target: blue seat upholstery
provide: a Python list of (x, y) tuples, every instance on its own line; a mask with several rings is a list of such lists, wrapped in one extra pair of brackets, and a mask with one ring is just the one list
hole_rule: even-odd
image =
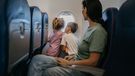
[(8, 26), (5, 24), (7, 23), (6, 20), (7, 22), (6, 17), (6, 9), (5, 11), (6, 7), (6, 4), (7, 0), (0, 0), (0, 58), (1, 56), (0, 61), (0, 76), (6, 76), (7, 72), (8, 58)]
[(9, 67), (12, 67), (13, 64), (17, 62), (19, 61), (17, 60), (21, 61), (18, 59), (23, 59), (20, 57), (26, 56), (26, 55), (29, 51), (29, 47), (30, 31), (30, 10), (27, 0), (8, 0), (7, 5), (6, 16), (7, 14), (7, 23), (9, 31), (8, 30), (9, 34)]
[(9, 61), (8, 70), (8, 76), (26, 76), (26, 72), (23, 71), (26, 71), (27, 66), (25, 66), (27, 61), (30, 44), (29, 42), (30, 38), (30, 26), (31, 22), (30, 15), (30, 10), (27, 0), (7, 0), (7, 7), (6, 14), (8, 29), (7, 27), (9, 35), (7, 33), (9, 40), (9, 46), (7, 46), (9, 50), (7, 54), (9, 58), (8, 63)]
[(45, 12), (43, 12), (42, 15), (42, 31), (41, 44), (41, 51), (45, 45), (46, 45), (48, 36), (48, 14)]
[(103, 13), (102, 17), (105, 23), (104, 27), (108, 33), (109, 36), (108, 36), (110, 40), (112, 38), (114, 30), (115, 30), (116, 24), (116, 20), (118, 12), (118, 9), (114, 7), (110, 8), (107, 8)]
[(7, 8), (7, 12), (8, 22), (9, 24), (12, 20), (16, 19), (20, 19), (21, 22), (22, 20), (28, 23), (30, 23), (30, 10), (27, 0), (8, 0)]
[(99, 65), (99, 67), (104, 68), (105, 68), (106, 62), (108, 58), (108, 56), (111, 52), (111, 45), (115, 30), (116, 24), (116, 18), (118, 13), (118, 9), (114, 7), (110, 8), (108, 8), (103, 12), (102, 19), (104, 20), (105, 24), (103, 26), (106, 30), (108, 34), (107, 46), (106, 47), (104, 51), (106, 52), (103, 53), (103, 57)]
[(30, 44), (30, 56), (32, 52), (34, 54), (35, 53), (36, 54), (37, 52), (38, 54), (41, 46), (41, 35), (42, 21), (42, 16), (41, 12), (39, 8), (35, 6), (31, 7), (30, 6), (31, 14), (31, 31)]
[(135, 54), (134, 56), (135, 52), (135, 0), (129, 0), (125, 2), (120, 8), (118, 15), (117, 21), (115, 35), (115, 39), (114, 37), (113, 42), (111, 46), (112, 47), (111, 49), (112, 51), (107, 62), (106, 70), (107, 70), (105, 74), (105, 76), (135, 76), (134, 69), (134, 67), (133, 67), (135, 63), (134, 62)]

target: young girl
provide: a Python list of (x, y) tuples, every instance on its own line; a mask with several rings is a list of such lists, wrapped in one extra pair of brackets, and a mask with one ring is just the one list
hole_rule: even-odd
[(46, 45), (43, 50), (42, 54), (44, 54), (50, 56), (57, 57), (59, 53), (59, 50), (62, 37), (63, 33), (64, 32), (59, 31), (64, 27), (64, 20), (61, 18), (55, 18), (52, 23), (53, 27), (52, 25), (53, 30), (50, 34), (48, 40), (48, 41)]

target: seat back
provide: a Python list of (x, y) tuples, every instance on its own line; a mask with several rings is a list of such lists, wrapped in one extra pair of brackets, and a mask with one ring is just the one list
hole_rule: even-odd
[(39, 8), (35, 6), (31, 7), (30, 6), (31, 14), (31, 32), (30, 45), (31, 45), (30, 48), (30, 54), (38, 51), (39, 49), (40, 51), (41, 43), (41, 35), (42, 21), (42, 16), (41, 12)]
[(103, 57), (102, 57), (100, 62), (99, 67), (104, 68), (106, 64), (106, 60), (108, 59), (108, 56), (111, 52), (111, 46), (112, 40), (114, 36), (115, 29), (116, 25), (116, 18), (118, 13), (118, 9), (114, 7), (110, 8), (108, 8), (103, 12), (102, 19), (104, 20), (105, 24), (103, 26), (107, 32), (108, 34), (108, 38), (105, 50), (104, 49)]
[(43, 14), (42, 12), (42, 31), (41, 44), (41, 51), (45, 45), (46, 45), (48, 37), (48, 15), (45, 11)]
[(26, 74), (26, 72), (23, 72), (27, 70), (24, 68), (28, 68), (27, 67), (23, 65), (23, 64), (27, 65), (26, 64), (28, 57), (29, 50), (30, 44), (30, 25), (31, 21), (30, 16), (30, 10), (27, 0), (8, 0), (7, 4), (7, 8), (6, 13), (8, 29), (10, 30), (8, 30), (9, 36), (9, 61), (8, 72), (8, 76), (25, 76)]
[(28, 55), (29, 49), (30, 32), (30, 10), (27, 0), (8, 0), (7, 8), (6, 12), (7, 10), (7, 23), (9, 27), (9, 68), (13, 66), (26, 56)]
[(120, 8), (118, 15), (115, 35), (116, 35), (114, 39), (113, 40), (112, 47), (112, 51), (107, 62), (106, 71), (105, 75), (108, 76), (116, 76), (114, 75), (121, 76), (133, 76), (135, 75), (134, 72), (133, 67), (135, 63), (134, 62), (135, 54), (134, 56), (135, 50), (135, 9), (134, 11), (135, 7), (135, 0), (129, 0), (125, 2)]
[(6, 16), (6, 9), (5, 11), (6, 7), (6, 4), (7, 0), (0, 0), (0, 58), (1, 56), (0, 61), (0, 69), (1, 67), (0, 71), (0, 75), (2, 76), (6, 76), (7, 72), (8, 62), (8, 27), (6, 23), (7, 23)]

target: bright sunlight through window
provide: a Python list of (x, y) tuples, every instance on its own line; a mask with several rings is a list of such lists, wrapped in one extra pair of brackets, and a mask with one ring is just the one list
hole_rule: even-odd
[(58, 18), (63, 18), (65, 22), (64, 27), (62, 30), (63, 33), (66, 27), (69, 22), (75, 22), (75, 19), (73, 15), (70, 11), (62, 11), (58, 16)]

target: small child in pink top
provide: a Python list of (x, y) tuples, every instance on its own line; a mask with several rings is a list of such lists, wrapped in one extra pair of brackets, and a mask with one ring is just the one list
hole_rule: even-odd
[(64, 20), (61, 18), (55, 18), (52, 23), (53, 27), (53, 30), (49, 36), (48, 41), (42, 52), (42, 54), (44, 54), (50, 56), (57, 57), (59, 54), (60, 46), (62, 38), (63, 33), (64, 32), (60, 31), (64, 26)]

